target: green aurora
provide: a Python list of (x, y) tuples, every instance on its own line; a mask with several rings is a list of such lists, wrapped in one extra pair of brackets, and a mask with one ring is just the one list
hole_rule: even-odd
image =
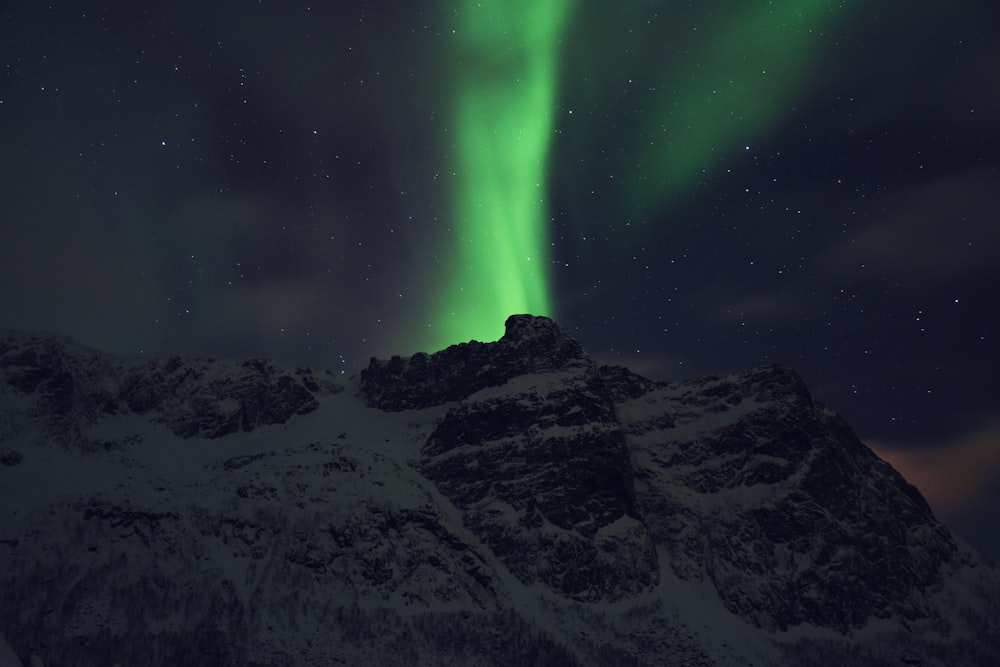
[(553, 129), (560, 39), (570, 8), (569, 0), (487, 0), (464, 3), (457, 13), (455, 95), (451, 109), (455, 147), (454, 189), (451, 194), (452, 240), (445, 277), (434, 312), (433, 349), (469, 339), (496, 340), (502, 332), (503, 322), (512, 313), (552, 314), (549, 281), (547, 189), (547, 160)]
[(748, 4), (738, 3), (706, 21), (695, 34), (703, 34), (677, 62), (664, 62), (667, 78), (646, 101), (644, 119), (624, 153), (628, 166), (621, 199), (634, 206), (654, 209), (665, 206), (689, 189), (723, 158), (740, 150), (781, 122), (808, 85), (825, 46), (822, 35), (824, 27), (840, 16), (846, 3), (827, 0), (770, 0)]
[[(781, 121), (805, 88), (823, 51), (822, 27), (842, 15), (844, 4), (823, 0), (773, 0), (704, 9), (698, 18), (665, 5), (657, 22), (646, 21), (632, 4), (616, 9), (581, 5), (590, 15), (607, 13), (608, 23), (624, 20), (646, 28), (635, 30), (635, 41), (620, 59), (571, 34), (571, 0), (484, 0), (463, 2), (457, 13), (449, 130), (444, 142), (454, 164), (450, 193), (451, 236), (431, 313), (432, 327), (427, 349), (439, 349), (463, 340), (497, 340), (506, 317), (514, 313), (553, 315), (549, 269), (548, 163), (558, 105), (559, 73), (590, 91), (593, 108), (607, 103), (597, 98), (620, 86), (628, 57), (635, 59), (636, 77), (657, 83), (642, 96), (629, 139), (619, 147), (616, 206), (663, 218), (676, 197), (689, 190), (709, 170)], [(591, 119), (588, 132), (602, 133), (601, 118)], [(564, 63), (559, 62), (563, 50), (583, 56)], [(585, 150), (586, 137), (578, 137)]]

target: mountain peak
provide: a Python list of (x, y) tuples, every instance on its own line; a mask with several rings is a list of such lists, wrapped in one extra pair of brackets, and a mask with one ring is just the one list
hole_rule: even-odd
[(550, 341), (567, 336), (555, 321), (547, 317), (527, 314), (516, 314), (508, 317), (505, 323), (505, 334), (501, 340), (510, 343), (517, 344), (524, 341)]
[(475, 340), (454, 345), (433, 354), (418, 353), (410, 357), (394, 356), (388, 360), (372, 358), (368, 367), (361, 372), (361, 390), (366, 401), (370, 406), (393, 411), (425, 407), (462, 399), (484, 388), (498, 386), (519, 375), (549, 372), (574, 368), (594, 368), (594, 364), (577, 341), (570, 337), (550, 317), (516, 314), (506, 320), (504, 336), (496, 342), (484, 343)]
[(779, 665), (995, 664), (1000, 650), (1000, 573), (953, 537), (912, 486), (861, 442), (843, 419), (813, 399), (801, 378), (790, 368), (770, 366), (673, 382), (654, 382), (621, 367), (599, 366), (551, 318), (520, 314), (508, 317), (505, 334), (496, 342), (469, 341), (436, 352), (372, 360), (349, 391), (324, 372), (284, 370), (266, 360), (115, 358), (48, 335), (0, 333), (0, 627), (16, 654), (37, 653), (48, 664), (97, 663), (111, 650), (120, 664), (328, 664), (334, 660), (378, 664), (602, 664)]

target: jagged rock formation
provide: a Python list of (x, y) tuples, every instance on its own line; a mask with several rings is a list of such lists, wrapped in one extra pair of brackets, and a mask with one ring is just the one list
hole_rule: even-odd
[[(318, 406), (314, 393), (324, 390), (306, 370), (292, 375), (265, 359), (251, 359), (240, 363), (210, 359), (181, 360), (178, 356), (162, 361), (113, 360), (98, 352), (70, 344), (67, 340), (54, 337), (8, 334), (0, 343), (0, 368), (5, 374), (8, 386), (18, 395), (37, 397), (30, 413), (22, 416), (30, 421), (44, 423), (48, 436), (65, 445), (80, 444), (83, 430), (101, 419), (120, 414), (148, 415), (153, 422), (163, 424), (182, 438), (201, 437), (216, 438), (239, 431), (251, 431), (257, 426), (284, 423), (294, 414), (306, 414)], [(332, 385), (327, 381), (324, 387), (328, 391)]]
[(421, 353), (409, 358), (395, 356), (386, 362), (374, 358), (361, 374), (360, 385), (367, 404), (385, 410), (395, 411), (428, 407), (461, 400), (484, 388), (501, 386), (517, 376), (586, 368), (593, 365), (579, 344), (567, 335), (550, 319), (516, 314), (507, 320), (505, 336), (495, 343), (470, 342), (458, 344), (431, 355)]
[(0, 334), (0, 622), (12, 650), (56, 664), (329, 664), (336, 661), (390, 664), (886, 665), (991, 664), (999, 649), (997, 572), (938, 522), (918, 492), (863, 445), (840, 417), (813, 400), (797, 374), (779, 365), (675, 383), (656, 383), (621, 368), (595, 365), (578, 344), (546, 318), (514, 315), (497, 343), (464, 343), (433, 354), (377, 360), (349, 383), (310, 369), (283, 371), (264, 359), (239, 362), (205, 359), (145, 361), (111, 357), (50, 335)]
[(619, 414), (633, 444), (640, 510), (658, 543), (668, 546), (674, 571), (682, 579), (710, 578), (729, 610), (760, 627), (783, 629), (805, 623), (846, 631), (863, 625), (871, 618), (888, 618), (896, 614), (934, 626), (941, 620), (925, 597), (927, 591), (941, 589), (944, 578), (966, 562), (948, 530), (939, 523), (917, 490), (861, 443), (842, 418), (813, 401), (801, 379), (789, 369), (771, 366), (735, 374), (664, 386), (619, 404)]
[[(394, 409), (453, 404), (436, 425), (421, 450), (420, 469), (463, 513), (464, 521), (524, 583), (540, 580), (561, 595), (580, 600), (613, 600), (645, 590), (656, 583), (658, 574), (653, 542), (636, 514), (632, 472), (625, 438), (597, 368), (580, 347), (549, 319), (515, 315), (508, 320), (506, 335), (496, 343), (459, 345), (417, 361), (395, 358), (386, 363), (375, 360), (361, 374), (361, 393), (372, 407)], [(447, 394), (436, 392), (435, 387), (448, 388)]]

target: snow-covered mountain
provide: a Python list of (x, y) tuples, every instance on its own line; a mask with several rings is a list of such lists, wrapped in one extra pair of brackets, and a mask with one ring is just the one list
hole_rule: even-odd
[(261, 358), (240, 362), (200, 358), (151, 361), (113, 357), (50, 335), (0, 333), (0, 632), (0, 660), (62, 665), (155, 664), (278, 665), (995, 665), (1000, 651), (1000, 574), (938, 522), (917, 490), (862, 444), (841, 417), (815, 402), (795, 372), (776, 366), (674, 383), (656, 383), (618, 367), (597, 366), (576, 343), (547, 318), (513, 315), (500, 342), (459, 344), (437, 353), (373, 361), (351, 381), (311, 369), (284, 370)]

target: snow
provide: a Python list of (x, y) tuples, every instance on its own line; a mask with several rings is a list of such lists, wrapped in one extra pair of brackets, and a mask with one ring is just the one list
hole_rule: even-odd
[[(60, 520), (88, 501), (129, 511), (179, 514), (170, 545), (188, 558), (156, 563), (162, 576), (191, 583), (199, 575), (229, 582), (245, 609), (254, 609), (257, 658), (266, 663), (269, 650), (298, 650), (320, 662), (337, 643), (327, 620), (287, 606), (353, 605), (369, 613), (387, 609), (404, 620), (425, 614), (510, 609), (590, 665), (593, 649), (612, 645), (631, 652), (635, 632), (651, 643), (686, 642), (719, 665), (777, 664), (780, 645), (806, 640), (846, 640), (834, 630), (802, 625), (775, 634), (760, 630), (727, 609), (709, 573), (681, 578), (674, 571), (690, 571), (691, 564), (657, 544), (658, 582), (638, 595), (590, 604), (567, 600), (542, 584), (520, 581), (464, 522), (463, 512), (420, 473), (421, 446), (452, 405), (390, 413), (367, 407), (357, 394), (356, 378), (342, 392), (318, 394), (319, 408), (289, 421), (215, 439), (179, 437), (142, 415), (105, 415), (85, 430), (84, 438), (111, 446), (86, 452), (43, 441), (41, 428), (22, 423), (31, 401), (4, 389), (0, 444), (24, 454), (20, 465), (0, 467), (0, 539), (24, 538), (26, 521), (48, 511), (42, 536), (51, 542), (72, 545), (73, 535), (62, 535)], [(702, 494), (681, 482), (696, 466), (672, 461), (672, 452), (771, 405), (752, 398), (706, 398), (696, 383), (674, 383), (615, 406), (637, 472), (636, 487), (709, 520), (738, 510), (769, 505), (808, 474), (808, 458), (778, 484), (744, 484)], [(347, 572), (324, 578), (286, 563), (275, 564), (275, 540), (302, 541), (303, 554), (336, 526), (365, 521), (344, 554), (319, 554), (332, 569), (357, 566), (357, 559), (383, 549), (393, 558), (420, 560), (431, 552), (443, 562), (439, 569), (415, 567), (399, 590), (360, 589)], [(590, 369), (578, 366), (564, 371), (530, 374), (475, 392), (467, 401), (514, 400), (529, 406), (582, 383)], [(51, 575), (72, 578), (107, 564), (113, 554), (125, 563), (117, 574), (125, 581), (137, 581), (148, 571), (148, 553), (126, 533), (113, 545), (82, 545), (73, 573)], [(111, 601), (96, 593), (79, 606), (83, 613), (59, 631), (83, 638), (103, 630), (118, 636), (132, 620)], [(954, 610), (977, 596), (969, 592), (982, 585), (983, 567), (968, 555), (966, 565), (946, 574), (944, 587), (932, 593), (934, 605)], [(615, 547), (648, 527), (641, 520), (625, 515), (596, 530), (595, 544)], [(522, 513), (495, 497), (467, 508), (516, 529)], [(531, 431), (534, 440), (565, 439), (617, 424), (545, 427)], [(848, 639), (863, 643), (900, 630), (902, 619), (872, 620)], [(808, 554), (794, 553), (781, 543), (772, 547), (785, 577), (812, 566)], [(143, 618), (150, 632), (183, 632), (186, 628), (182, 610)], [(236, 361), (214, 366), (205, 360), (187, 360), (184, 365), (203, 369), (207, 380), (246, 370)], [(471, 566), (489, 577), (495, 598), (461, 587)], [(0, 667), (22, 667), (13, 650), (0, 634)], [(949, 619), (954, 638), (974, 632), (957, 612)], [(779, 456), (757, 455), (750, 464), (792, 465)], [(418, 521), (377, 522), (396, 515), (427, 517), (433, 526)], [(195, 524), (204, 513), (218, 533), (198, 533)], [(553, 536), (566, 532), (545, 519), (540, 530)], [(281, 584), (290, 589), (278, 591), (273, 567), (283, 567)], [(223, 413), (240, 407), (231, 399), (219, 403)], [(248, 556), (251, 546), (259, 546), (264, 555)], [(107, 379), (101, 386), (108, 391), (116, 389)], [(343, 658), (365, 661), (361, 653)], [(730, 382), (723, 376), (709, 386)], [(389, 568), (398, 577), (398, 561)]]
[(565, 390), (567, 383), (580, 381), (584, 375), (585, 369), (579, 368), (572, 368), (567, 370), (539, 373), (533, 373), (517, 376), (498, 386), (484, 388), (470, 395), (465, 401), (472, 402), (486, 401), (497, 398), (508, 398), (519, 395), (532, 394), (544, 396), (559, 390)]

